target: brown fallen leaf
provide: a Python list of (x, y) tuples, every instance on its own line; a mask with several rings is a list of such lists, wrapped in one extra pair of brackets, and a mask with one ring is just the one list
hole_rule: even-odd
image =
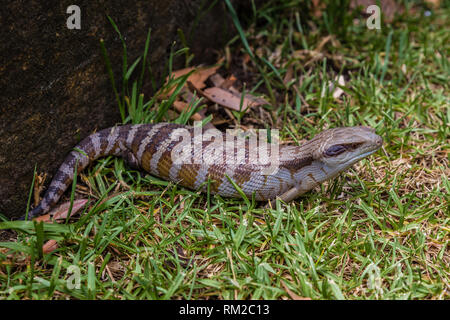
[(220, 65), (215, 65), (217, 66), (208, 67), (204, 67), (196, 69), (196, 71), (187, 79), (190, 81), (197, 87), (201, 89), (202, 89), (206, 86), (205, 82), (209, 77), (217, 72), (217, 70), (222, 66)]
[[(187, 67), (189, 68), (185, 68), (177, 70), (172, 72), (171, 76), (175, 79), (176, 79), (189, 73), (190, 72), (196, 68), (192, 67)], [(170, 79), (169, 78), (168, 76), (166, 80)]]
[(293, 71), (293, 67), (292, 65), (288, 65), (290, 66), (288, 67), (285, 75), (283, 79), (283, 83), (286, 85), (293, 79), (294, 69)]
[[(232, 82), (237, 80), (233, 75), (229, 77), (230, 82), (225, 79), (219, 74), (217, 73), (210, 77), (210, 79), (215, 86), (202, 91), (199, 88), (192, 84), (191, 86), (191, 90), (195, 90), (199, 92), (199, 94), (212, 101), (221, 105), (231, 108), (231, 109), (239, 111), (240, 102), (242, 93), (234, 87), (232, 86)], [(244, 110), (246, 106), (250, 105), (252, 106), (269, 105), (269, 102), (262, 98), (246, 93), (244, 98), (243, 109)], [(230, 106), (223, 104), (224, 103), (214, 101), (215, 99), (210, 94), (216, 93), (216, 91), (225, 96), (225, 100), (227, 98), (233, 99), (233, 103), (229, 103)]]
[(223, 89), (225, 89), (233, 93), (240, 95), (240, 93), (232, 84), (228, 86), (228, 83), (224, 83), (227, 81), (221, 75), (217, 73), (210, 77), (210, 79), (215, 87), (219, 87)]
[(44, 254), (48, 254), (52, 252), (58, 248), (58, 244), (56, 240), (49, 240), (43, 245), (42, 249)]
[(247, 94), (246, 93), (245, 98), (251, 100), (253, 104), (251, 105), (253, 106), (270, 105), (270, 103), (266, 100), (263, 98), (254, 96), (251, 94)]
[(223, 89), (228, 89), (233, 86), (233, 85), (237, 80), (237, 78), (233, 75), (231, 75), (221, 83), (220, 87)]
[[(191, 91), (187, 88), (183, 88), (181, 92), (181, 99), (184, 99), (182, 100), (176, 100), (174, 103), (174, 107), (180, 112), (181, 112), (187, 108), (189, 108), (189, 103), (193, 101), (194, 101), (195, 97)], [(206, 117), (206, 111), (204, 108), (192, 115), (190, 119), (196, 121), (201, 121), (205, 119)], [(215, 127), (210, 121), (203, 126), (207, 129), (211, 128), (215, 128)]]
[(214, 86), (219, 87), (221, 87), (222, 84), (225, 80), (220, 74), (216, 73), (210, 77), (210, 79)]
[[(190, 105), (183, 101), (177, 100), (175, 101), (174, 101), (173, 105), (177, 111), (181, 112), (180, 113), (184, 111), (188, 112), (190, 109)], [(191, 117), (192, 120), (197, 121), (202, 121), (204, 117), (202, 117), (202, 115), (200, 113), (196, 112)]]
[[(218, 104), (229, 108), (236, 111), (248, 111), (250, 107), (254, 104), (251, 100), (245, 97), (241, 99), (241, 96), (236, 95), (229, 91), (221, 88), (216, 87), (212, 87), (207, 89), (203, 91), (204, 96), (211, 101)], [(242, 107), (241, 104), (241, 100), (242, 100)]]
[[(171, 75), (166, 78), (166, 84), (170, 78), (176, 79), (185, 75), (192, 71), (193, 71), (191, 75), (186, 80), (194, 84), (196, 88), (202, 89), (206, 87), (205, 81), (211, 76), (214, 75), (221, 66), (220, 64), (214, 66), (208, 67), (191, 67), (173, 71)], [(175, 90), (175, 86), (170, 88), (170, 90), (162, 95), (164, 97), (170, 96), (173, 92)]]
[[(59, 220), (68, 218), (67, 217), (68, 211), (70, 207), (70, 201), (69, 201), (62, 204), (56, 208), (54, 209), (49, 213), (45, 215), (40, 216), (34, 219), (35, 221), (54, 222), (54, 220)], [(78, 199), (80, 200), (75, 200), (74, 199), (72, 208), (71, 215), (72, 216), (77, 213), (80, 209), (84, 207), (88, 200), (86, 199)]]

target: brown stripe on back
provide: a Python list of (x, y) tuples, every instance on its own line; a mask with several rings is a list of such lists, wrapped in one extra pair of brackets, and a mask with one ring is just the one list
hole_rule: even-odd
[[(98, 135), (98, 133), (94, 133), (95, 134), (92, 134), (86, 138), (80, 146), (82, 146), (82, 150), (89, 156), (89, 158), (91, 161), (96, 159), (97, 149), (96, 151), (94, 140), (95, 139), (94, 136), (96, 134)], [(98, 137), (99, 144), (101, 147), (101, 141), (100, 137)]]
[(196, 179), (197, 173), (201, 165), (199, 164), (183, 164), (180, 169), (178, 175), (178, 180), (180, 181), (180, 185), (192, 189), (194, 185)]
[(105, 154), (108, 150), (108, 154), (119, 155), (123, 152), (126, 147), (126, 138), (128, 134), (129, 130), (131, 126), (129, 125), (125, 125), (127, 126), (121, 126), (115, 127), (114, 131), (112, 131), (112, 128), (107, 138), (108, 142), (105, 148)]
[[(68, 176), (63, 176), (65, 177), (61, 177), (61, 179), (58, 179), (60, 183), (66, 186), (66, 188), (70, 186), (72, 183), (73, 179)], [(61, 195), (65, 192), (64, 191), (63, 189), (59, 189), (58, 194)]]
[(132, 125), (126, 125), (128, 126), (123, 126), (117, 127), (117, 130), (119, 130), (119, 134), (117, 140), (118, 141), (122, 141), (125, 146), (126, 144), (126, 140), (131, 129)]
[[(162, 140), (162, 135), (163, 129), (167, 126), (164, 126), (159, 129), (160, 130), (155, 132), (146, 145), (143, 153), (141, 159), (138, 159), (139, 162), (140, 160), (141, 166), (145, 171), (150, 172), (151, 168), (150, 167), (150, 161), (152, 156), (156, 150), (155, 146), (155, 142), (158, 138)], [(146, 131), (144, 135), (140, 136), (140, 138), (138, 141), (138, 146), (137, 150), (139, 150), (140, 146), (149, 134), (153, 127)], [(137, 140), (136, 138), (135, 141)]]
[(265, 198), (260, 191), (261, 190), (256, 190), (255, 195), (255, 199), (258, 200), (265, 200)]
[[(136, 157), (142, 142), (148, 135), (154, 126), (154, 124), (142, 124), (144, 125), (139, 125), (139, 126), (136, 130), (133, 138), (130, 145), (128, 146)], [(137, 125), (132, 125), (134, 126), (130, 126), (130, 131), (129, 129), (127, 135), (129, 134), (132, 129), (132, 127)], [(128, 136), (125, 139), (125, 143), (128, 138)]]
[(251, 174), (254, 170), (259, 170), (259, 166), (258, 168), (244, 164), (240, 164), (242, 165), (239, 165), (234, 168), (234, 172), (233, 179), (236, 184), (240, 187), (246, 182), (250, 180)]
[(76, 147), (77, 148), (83, 151), (88, 156), (90, 160), (92, 160), (95, 152), (94, 153), (93, 147), (91, 141), (91, 136), (88, 136), (79, 143)]
[(210, 180), (210, 189), (211, 193), (217, 193), (223, 178), (224, 178), (225, 167), (227, 167), (223, 164), (217, 164), (219, 165), (213, 164), (215, 165), (211, 165), (209, 169), (206, 178), (206, 182), (209, 178)]
[(287, 161), (283, 161), (280, 163), (280, 167), (284, 167), (288, 169), (289, 171), (294, 170), (292, 171), (297, 172), (302, 168), (311, 165), (314, 160), (313, 156), (312, 155), (308, 155), (308, 156)]
[(65, 186), (62, 188), (58, 188), (51, 185), (49, 187), (46, 192), (45, 198), (41, 201), (45, 201), (46, 205), (51, 207), (57, 203), (62, 195), (65, 191), (71, 185), (72, 181), (73, 181), (71, 177), (67, 175), (60, 171), (59, 170), (53, 179), (59, 181), (62, 186)]
[[(147, 135), (153, 126), (152, 124), (147, 124), (149, 125), (142, 125), (137, 128), (135, 132), (134, 136), (131, 141), (131, 144), (128, 146), (135, 155), (136, 155), (139, 149), (139, 147), (142, 141)], [(127, 136), (126, 138), (125, 136), (125, 142), (127, 141), (128, 137), (128, 135), (132, 129), (131, 125), (129, 131), (128, 129)]]
[(173, 163), (172, 160), (172, 155), (171, 153), (174, 147), (180, 141), (172, 141), (168, 146), (158, 162), (157, 166), (158, 170), (159, 176), (166, 179), (169, 179), (169, 172), (171, 168)]
[(150, 172), (151, 168), (150, 167), (150, 162), (153, 155), (157, 152), (158, 148), (163, 141), (170, 138), (170, 133), (175, 129), (183, 126), (175, 124), (168, 123), (160, 128), (153, 136), (150, 141), (147, 145), (145, 149), (143, 155), (142, 153), (141, 165), (146, 171)]
[[(111, 128), (107, 128), (109, 129), (101, 130), (102, 131), (98, 132), (100, 141), (100, 155), (103, 156), (105, 151), (108, 146), (108, 138), (110, 134), (111, 130)], [(117, 128), (116, 129), (117, 131)]]
[[(248, 148), (249, 144), (248, 139), (245, 140), (244, 149), (244, 158), (236, 164), (239, 159), (237, 158), (238, 152), (237, 137), (228, 135), (229, 136), (223, 135), (223, 152), (221, 162), (210, 165), (206, 177), (206, 181), (210, 180), (210, 189), (211, 193), (217, 193), (221, 184), (224, 179), (227, 168), (233, 172), (232, 180), (241, 187), (244, 182), (249, 181), (251, 174), (251, 170), (249, 170), (249, 152)], [(226, 155), (226, 139), (233, 138), (233, 142), (232, 155)], [(230, 160), (230, 164), (226, 162)], [(243, 151), (240, 148), (239, 151)]]

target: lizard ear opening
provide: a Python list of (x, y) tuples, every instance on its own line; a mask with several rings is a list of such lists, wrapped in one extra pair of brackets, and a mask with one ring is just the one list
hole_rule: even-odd
[(346, 151), (346, 147), (342, 145), (332, 145), (332, 146), (328, 148), (325, 152), (325, 154), (326, 156), (331, 157), (338, 155)]

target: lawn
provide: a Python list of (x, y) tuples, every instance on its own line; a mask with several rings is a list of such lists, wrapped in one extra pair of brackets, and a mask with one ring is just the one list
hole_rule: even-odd
[[(219, 72), (226, 77), (233, 74), (237, 77), (236, 87), (266, 99), (271, 104), (246, 113), (209, 108), (226, 120), (220, 127), (278, 128), (283, 141), (300, 144), (326, 128), (361, 125), (372, 126), (384, 141), (383, 148), (335, 179), (289, 203), (275, 202), (270, 209), (251, 199), (229, 199), (189, 190), (128, 167), (120, 158), (109, 157), (98, 160), (80, 175), (65, 200), (87, 198), (90, 204), (80, 214), (65, 223), (1, 222), (0, 229), (15, 227), (10, 241), (0, 242), (0, 299), (382, 299), (450, 299), (449, 211), (450, 187), (449, 177), (450, 123), (449, 91), (450, 7), (443, 4), (438, 9), (430, 9), (420, 3), (408, 1), (404, 13), (389, 24), (382, 22), (380, 30), (368, 29), (361, 15), (330, 5), (319, 14), (305, 17), (295, 1), (267, 1), (254, 8), (246, 24), (228, 7), (238, 33), (220, 52), (223, 64)], [(165, 121), (188, 122), (186, 114), (178, 115), (171, 106), (179, 90), (166, 99), (155, 99), (141, 94), (143, 82), (152, 79), (144, 62), (148, 47), (139, 63), (126, 66), (120, 88), (113, 88), (125, 123)], [(190, 52), (185, 48), (172, 52), (168, 70), (172, 68), (171, 59), (181, 58), (189, 66)], [(50, 253), (43, 253), (42, 246), (50, 239), (57, 240), (58, 248)], [(197, 110), (205, 105), (203, 100), (195, 99)], [(182, 84), (183, 77), (165, 84)], [(111, 63), (103, 46), (106, 64)], [(271, 119), (262, 122), (261, 114)]]

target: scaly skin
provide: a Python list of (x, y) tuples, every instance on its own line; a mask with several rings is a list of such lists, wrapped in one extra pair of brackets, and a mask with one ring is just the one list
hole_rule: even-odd
[[(326, 180), (333, 178), (361, 159), (373, 153), (381, 147), (383, 140), (369, 127), (348, 127), (325, 130), (301, 146), (279, 146), (278, 156), (270, 162), (262, 164), (254, 158), (256, 151), (254, 146), (248, 141), (239, 146), (231, 135), (217, 131), (207, 131), (200, 129), (204, 137), (196, 138), (199, 128), (167, 123), (157, 124), (125, 125), (102, 130), (87, 137), (70, 152), (55, 175), (40, 204), (29, 213), (28, 218), (32, 218), (49, 212), (72, 182), (75, 170), (81, 171), (97, 158), (110, 155), (121, 156), (134, 168), (140, 168), (158, 177), (178, 183), (184, 187), (206, 191), (208, 180), (211, 193), (227, 197), (240, 197), (230, 180), (239, 186), (246, 195), (250, 197), (254, 194), (257, 200), (266, 200), (278, 198), (288, 202)], [(188, 161), (179, 162), (175, 156), (193, 138), (192, 149), (185, 153), (191, 156)], [(225, 144), (223, 149), (212, 149), (220, 141), (235, 141), (230, 145)], [(229, 161), (229, 155), (243, 157), (241, 162)], [(276, 155), (277, 148), (272, 144), (268, 146), (271, 151), (268, 155)], [(207, 137), (211, 133), (215, 138)], [(210, 152), (216, 150), (225, 152)]]

